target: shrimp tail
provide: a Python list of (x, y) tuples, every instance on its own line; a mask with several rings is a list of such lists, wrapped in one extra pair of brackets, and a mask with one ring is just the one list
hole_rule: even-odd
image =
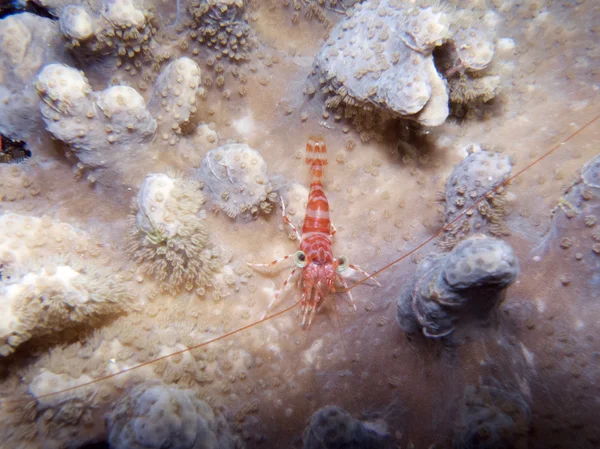
[(305, 162), (310, 167), (311, 183), (316, 181), (321, 182), (323, 177), (323, 167), (328, 164), (326, 147), (325, 143), (321, 137), (310, 137), (307, 143), (306, 150), (306, 157)]

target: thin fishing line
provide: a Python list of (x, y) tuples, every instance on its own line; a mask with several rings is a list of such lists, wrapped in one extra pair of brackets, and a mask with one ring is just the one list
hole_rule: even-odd
[(261, 323), (282, 315), (296, 307), (301, 301), (297, 301), (296, 303), (281, 311), (257, 321), (215, 338), (185, 349), (181, 350), (153, 359), (114, 373), (86, 382), (58, 391), (44, 394), (36, 397), (15, 399), (4, 399), (0, 400), (0, 404), (25, 402), (42, 399), (62, 394), (100, 382), (126, 373), (165, 359), (194, 350), (226, 338), (241, 332)]
[(500, 183), (498, 185), (482, 195), (473, 205), (464, 211), (444, 226), (436, 233), (414, 248), (400, 257), (353, 285), (339, 292), (347, 292), (360, 285), (394, 265), (410, 256), (422, 248), (442, 234), (442, 233), (468, 213), (472, 213), (479, 203), (487, 199), (488, 195), (496, 192), (507, 185), (513, 180), (529, 169), (533, 166), (549, 156), (566, 143), (590, 126), (600, 118), (600, 115), (598, 115), (575, 132), (535, 160), (516, 173)]

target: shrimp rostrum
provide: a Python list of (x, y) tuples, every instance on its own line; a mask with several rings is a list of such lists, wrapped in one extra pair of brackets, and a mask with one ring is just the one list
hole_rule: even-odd
[(263, 269), (268, 268), (292, 258), (296, 266), (292, 270), (280, 289), (276, 292), (267, 309), (266, 314), (277, 300), (287, 285), (301, 269), (298, 281), (301, 293), (300, 302), (303, 328), (310, 326), (316, 310), (336, 291), (347, 291), (352, 309), (356, 310), (351, 294), (345, 281), (340, 273), (347, 269), (358, 271), (367, 276), (368, 274), (357, 266), (349, 263), (347, 256), (334, 257), (332, 250), (332, 238), (336, 231), (330, 219), (328, 200), (323, 187), (323, 177), (324, 167), (328, 164), (326, 146), (322, 138), (310, 138), (307, 143), (305, 160), (310, 169), (310, 187), (304, 222), (300, 233), (286, 215), (285, 206), (282, 199), (282, 218), (292, 229), (300, 242), (300, 250), (268, 264), (249, 264), (252, 268)]

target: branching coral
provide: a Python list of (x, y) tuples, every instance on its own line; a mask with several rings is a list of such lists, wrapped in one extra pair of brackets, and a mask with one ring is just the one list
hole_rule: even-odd
[(177, 142), (177, 138), (182, 132), (181, 127), (189, 123), (192, 116), (197, 110), (196, 103), (199, 85), (201, 84), (201, 71), (197, 64), (190, 59), (183, 57), (169, 64), (163, 71), (156, 82), (152, 98), (149, 103), (148, 107), (158, 121), (158, 132), (161, 139), (173, 145)]
[(314, 61), (323, 91), (331, 96), (327, 101), (327, 107), (338, 109), (342, 105), (341, 116), (351, 117), (356, 115), (352, 108), (373, 110), (392, 116), (409, 117), (431, 127), (441, 124), (448, 115), (448, 98), (445, 86), (433, 63), (432, 51), (450, 36), (449, 25), (450, 19), (446, 11), (438, 6), (421, 6), (382, 1), (377, 3), (367, 2), (356, 5), (347, 18), (339, 23)]
[(151, 39), (156, 30), (151, 23), (153, 17), (152, 13), (138, 7), (133, 0), (104, 0), (98, 11), (90, 10), (89, 5), (77, 4), (70, 4), (54, 11), (59, 17), (60, 30), (67, 40), (67, 47), (75, 51), (78, 55), (89, 56), (117, 54), (121, 59), (117, 61), (117, 66), (125, 64), (132, 75), (144, 63), (152, 62)]
[(39, 100), (36, 94), (33, 83), (35, 76), (44, 65), (50, 62), (60, 62), (68, 59), (61, 42), (62, 39), (58, 27), (54, 21), (28, 13), (23, 13), (9, 16), (0, 20), (0, 132), (5, 136), (20, 140), (27, 140), (30, 134), (43, 126), (39, 111)]
[(462, 73), (474, 74), (488, 66), (494, 54), (494, 44), (488, 35), (466, 25), (459, 27), (460, 18), (451, 8), (437, 2), (423, 1), (414, 2), (381, 0), (361, 2), (349, 11), (347, 18), (339, 22), (315, 59), (315, 74), (326, 97), (326, 107), (335, 110), (335, 119), (350, 118), (362, 136), (368, 136), (378, 125), (392, 117), (408, 118), (426, 126), (437, 126), (445, 121), (449, 113), (449, 95), (447, 82), (442, 76), (455, 80), (449, 91), (457, 101), (464, 101), (483, 98), (487, 101), (498, 91), (498, 77), (489, 77), (483, 81), (455, 84), (465, 78), (449, 76), (459, 73), (456, 67), (438, 73), (439, 66), (445, 61), (443, 52), (441, 62), (436, 61), (441, 52), (433, 52), (443, 45), (456, 50), (453, 56)]
[(44, 67), (37, 77), (35, 87), (41, 100), (41, 112), (48, 130), (57, 138), (68, 144), (78, 158), (85, 166), (98, 169), (108, 166), (108, 151), (114, 159), (116, 150), (125, 153), (126, 157), (132, 157), (137, 151), (140, 145), (149, 141), (155, 135), (156, 123), (146, 108), (145, 101), (135, 89), (127, 86), (114, 86), (100, 92), (92, 92), (92, 88), (82, 72), (62, 64), (51, 64)]
[(183, 287), (189, 291), (195, 288), (198, 294), (204, 294), (205, 289), (215, 285), (214, 276), (221, 268), (220, 249), (211, 242), (207, 227), (204, 221), (204, 211), (199, 210), (205, 201), (200, 189), (200, 184), (192, 180), (161, 174), (152, 174), (147, 176), (140, 187), (134, 207), (134, 222), (128, 238), (127, 250), (147, 274), (152, 275), (160, 282), (161, 289), (175, 294)]
[[(600, 233), (599, 229), (600, 219), (600, 156), (596, 156), (585, 164), (578, 178), (566, 191), (553, 210), (553, 218), (551, 236), (557, 236), (553, 243), (565, 250), (575, 254), (575, 260), (584, 260), (587, 267), (591, 268), (592, 272), (596, 272), (600, 266)], [(576, 235), (582, 237), (576, 239)]]
[[(89, 261), (94, 252), (86, 251), (87, 236), (65, 224), (56, 223), (51, 220), (5, 214), (0, 217), (3, 228), (18, 229), (19, 223), (22, 229), (15, 231), (21, 241), (14, 241), (8, 232), (0, 242), (0, 266), (2, 271), (0, 281), (0, 317), (0, 355), (4, 356), (13, 352), (20, 345), (26, 341), (39, 338), (75, 326), (88, 326), (102, 321), (104, 317), (132, 308), (133, 298), (122, 276), (116, 275), (99, 264)], [(57, 256), (51, 259), (39, 252), (54, 248)], [(77, 249), (87, 256), (83, 260), (77, 254)], [(70, 242), (63, 242), (63, 238), (70, 238)], [(67, 247), (61, 249), (61, 243)]]

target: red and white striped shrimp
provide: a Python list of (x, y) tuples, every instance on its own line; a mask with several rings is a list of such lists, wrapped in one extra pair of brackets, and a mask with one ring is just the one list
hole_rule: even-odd
[[(336, 285), (347, 291), (348, 287), (340, 273), (348, 268), (359, 271), (370, 278), (370, 275), (358, 267), (349, 263), (346, 255), (334, 259), (331, 243), (331, 239), (336, 232), (330, 218), (328, 200), (324, 190), (323, 181), (324, 168), (328, 163), (326, 146), (323, 138), (309, 138), (306, 148), (306, 163), (310, 169), (310, 188), (305, 217), (301, 235), (285, 214), (285, 206), (282, 199), (282, 218), (293, 230), (300, 242), (300, 250), (295, 253), (274, 261), (269, 264), (248, 264), (256, 268), (269, 267), (293, 257), (296, 267), (290, 273), (280, 290), (276, 292), (266, 311), (268, 312), (299, 268), (302, 269), (300, 283), (302, 294), (300, 301), (303, 327), (310, 326), (316, 310), (332, 293), (336, 292)], [(351, 294), (348, 292), (352, 307), (356, 310)]]
[[(309, 158), (311, 173), (320, 174), (314, 179), (315, 191), (321, 193), (313, 195), (312, 183), (309, 204), (316, 198), (320, 200), (307, 208), (307, 213), (301, 236), (286, 216), (283, 208), (283, 220), (292, 227), (301, 241), (301, 250), (269, 264), (254, 264), (253, 267), (268, 267), (293, 257), (299, 268), (303, 268), (303, 291), (301, 300), (277, 312), (219, 336), (186, 348), (142, 362), (118, 371), (65, 388), (38, 395), (33, 399), (38, 400), (54, 397), (117, 377), (170, 358), (205, 347), (243, 332), (264, 322), (273, 320), (292, 310), (301, 302), (304, 314), (303, 322), (308, 318), (312, 319), (315, 310), (333, 292), (346, 292), (364, 283), (370, 278), (383, 272), (399, 262), (414, 254), (436, 238), (449, 226), (473, 209), (489, 192), (482, 194), (473, 206), (457, 215), (454, 220), (404, 254), (382, 267), (370, 276), (363, 272), (367, 277), (349, 287), (335, 288), (336, 281), (344, 285), (339, 272), (346, 266), (362, 272), (358, 267), (349, 264), (344, 255), (334, 260), (331, 250), (331, 236), (336, 232), (331, 223), (328, 212), (328, 203), (322, 186), (322, 171), (325, 164), (325, 146), (322, 140), (310, 140), (307, 145), (308, 152), (314, 156), (316, 145), (322, 154), (315, 165)], [(557, 144), (542, 154), (492, 190), (499, 189), (518, 178), (552, 154), (600, 120), (600, 115), (596, 115), (593, 119), (581, 126)], [(19, 397), (0, 398), (0, 408), (8, 405), (32, 403), (31, 394)], [(323, 275), (319, 268), (323, 266), (321, 260), (326, 260), (331, 268), (328, 272), (333, 272), (333, 282)], [(323, 238), (319, 241), (310, 237), (309, 231), (311, 224), (320, 231)], [(282, 288), (276, 294), (269, 307), (271, 307), (298, 268), (294, 268)], [(323, 219), (326, 215), (326, 220), (315, 220), (315, 216)], [(322, 225), (327, 222), (330, 228)]]

